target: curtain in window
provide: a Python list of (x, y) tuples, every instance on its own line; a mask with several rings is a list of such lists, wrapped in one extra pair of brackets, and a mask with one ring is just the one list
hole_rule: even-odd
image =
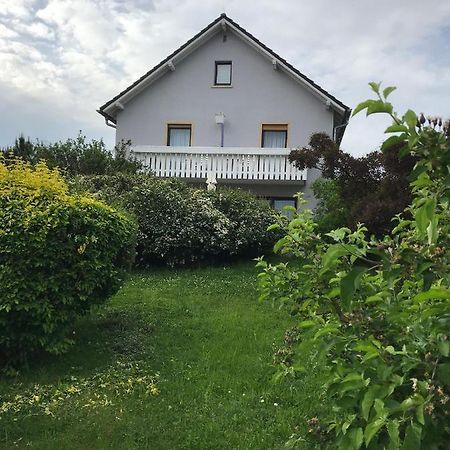
[(191, 130), (187, 128), (171, 128), (169, 131), (169, 145), (172, 146), (190, 146), (190, 138)]
[(285, 148), (286, 146), (286, 132), (284, 131), (264, 131), (264, 137), (263, 141), (264, 147), (273, 148)]
[(225, 63), (223, 64), (217, 64), (216, 69), (216, 84), (221, 85), (226, 85), (231, 84), (231, 64)]

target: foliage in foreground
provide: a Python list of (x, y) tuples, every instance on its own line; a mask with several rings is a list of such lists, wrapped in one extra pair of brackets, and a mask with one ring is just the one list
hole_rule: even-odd
[[(327, 234), (333, 242), (328, 245), (315, 231), (316, 226), (309, 211), (299, 214), (285, 229), (286, 235), (274, 246), (277, 253), (294, 255), (296, 263), (271, 265), (261, 260), (258, 264), (263, 270), (260, 276), (263, 299), (272, 299), (293, 305), (300, 318), (296, 340), (292, 345), (290, 358), (281, 358), (279, 376), (302, 373), (302, 358), (305, 352), (314, 351), (318, 360), (324, 359), (329, 368), (328, 394), (334, 405), (331, 417), (311, 418), (308, 422), (311, 436), (324, 445), (347, 450), (364, 448), (371, 449), (434, 450), (447, 448), (450, 440), (450, 293), (449, 289), (450, 273), (448, 248), (450, 228), (450, 141), (449, 130), (421, 124), (410, 109), (403, 117), (396, 116), (386, 98), (394, 88), (387, 87), (381, 94), (379, 85), (371, 83), (379, 99), (366, 101), (356, 108), (355, 113), (367, 109), (367, 115), (375, 113), (389, 113), (394, 122), (385, 132), (396, 133), (385, 141), (383, 149), (395, 145), (400, 157), (409, 155), (418, 160), (411, 175), (413, 200), (403, 215), (396, 217), (397, 225), (391, 234), (379, 240), (367, 237), (366, 228), (360, 224), (355, 232), (342, 227)], [(288, 443), (293, 447), (303, 438), (296, 436)]]
[(384, 151), (374, 151), (363, 157), (355, 157), (341, 150), (337, 144), (328, 136), (324, 133), (316, 133), (311, 136), (309, 146), (292, 151), (288, 159), (301, 169), (308, 168), (319, 168), (326, 180), (319, 179), (313, 187), (315, 195), (319, 200), (319, 209), (315, 215), (320, 229), (328, 231), (339, 226), (347, 226), (355, 230), (358, 223), (364, 222), (369, 232), (381, 236), (393, 229), (391, 218), (396, 214), (402, 212), (411, 201), (411, 190), (409, 184), (408, 177), (416, 161), (415, 156), (410, 154), (399, 157), (398, 152), (402, 142), (384, 149)]
[(142, 169), (142, 164), (133, 157), (130, 148), (130, 142), (122, 142), (116, 146), (112, 152), (107, 150), (103, 140), (92, 140), (88, 142), (85, 136), (80, 133), (75, 139), (68, 139), (64, 142), (58, 142), (47, 144), (38, 141), (34, 142), (21, 136), (16, 140), (14, 145), (1, 150), (6, 158), (21, 158), (25, 161), (34, 164), (44, 160), (48, 168), (59, 168), (70, 176), (81, 175), (96, 175), (122, 173), (133, 174)]
[(138, 264), (145, 265), (156, 262), (162, 262), (169, 265), (182, 265), (204, 260), (219, 260), (242, 256), (248, 257), (257, 256), (271, 247), (279, 235), (273, 231), (267, 231), (267, 227), (277, 218), (276, 214), (268, 204), (243, 191), (229, 189), (210, 192), (190, 187), (185, 183), (172, 179), (164, 180), (145, 175), (119, 175), (113, 176), (81, 177), (76, 182), (73, 189), (86, 190), (111, 203), (119, 205), (135, 215), (139, 226), (137, 249)]
[(67, 185), (57, 170), (50, 170), (43, 162), (33, 166), (20, 160), (0, 160), (0, 363), (13, 361), (37, 350), (59, 353), (65, 350), (72, 340), (68, 334), (75, 320), (90, 309), (93, 304), (103, 302), (120, 287), (126, 270), (132, 262), (135, 236), (135, 226), (133, 221), (100, 201), (84, 196), (73, 196), (69, 194)]

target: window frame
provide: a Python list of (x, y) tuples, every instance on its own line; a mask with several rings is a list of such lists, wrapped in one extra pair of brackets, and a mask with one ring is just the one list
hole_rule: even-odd
[(293, 213), (289, 212), (283, 211), (283, 207), (280, 209), (276, 209), (275, 206), (275, 202), (278, 201), (287, 201), (291, 202), (291, 201), (295, 204), (291, 205), (284, 205), (287, 206), (294, 206), (294, 208), (298, 210), (298, 203), (297, 198), (281, 196), (282, 197), (271, 197), (270, 200), (271, 207), (275, 210), (289, 219), (293, 219)]
[(272, 148), (270, 147), (265, 147), (265, 132), (284, 132), (284, 147), (280, 147), (283, 148), (287, 148), (288, 146), (288, 124), (286, 123), (263, 123), (261, 126), (261, 148)]
[[(214, 86), (231, 86), (232, 84), (232, 71), (233, 73), (232, 65), (232, 61), (215, 61), (215, 67), (214, 82)], [(229, 65), (230, 67), (230, 73), (229, 82), (225, 83), (218, 83), (217, 77), (218, 75), (218, 66), (220, 65)]]
[(189, 145), (187, 146), (191, 147), (192, 145), (192, 124), (190, 123), (167, 123), (167, 127), (166, 144), (169, 147), (176, 147), (170, 144), (170, 131), (173, 129), (188, 129), (189, 131)]

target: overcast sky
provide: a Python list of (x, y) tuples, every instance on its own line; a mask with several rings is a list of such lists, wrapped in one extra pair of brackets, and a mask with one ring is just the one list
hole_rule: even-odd
[[(143, 74), (223, 12), (229, 16), (332, 94), (351, 107), (370, 96), (367, 82), (374, 80), (399, 87), (391, 98), (398, 112), (408, 108), (428, 114), (450, 117), (450, 1), (446, 0), (341, 0), (276, 0), (20, 0), (0, 0), (0, 147), (11, 144), (19, 134), (48, 141), (74, 137), (80, 129), (90, 138), (103, 138), (110, 147), (114, 143), (114, 130), (106, 126), (96, 109)], [(342, 144), (343, 148), (355, 154), (362, 154), (379, 147), (386, 119), (362, 116), (351, 120)]]

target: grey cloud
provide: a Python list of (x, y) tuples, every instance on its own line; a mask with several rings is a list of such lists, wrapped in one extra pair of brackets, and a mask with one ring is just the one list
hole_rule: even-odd
[[(392, 97), (398, 111), (408, 107), (429, 113), (447, 115), (450, 102), (450, 28), (450, 5), (444, 1), (379, 0), (375, 2), (363, 0), (299, 2), (259, 0), (257, 8), (254, 1), (232, 0), (227, 1), (173, 0), (156, 1), (84, 0), (0, 0), (0, 57), (0, 86), (4, 112), (7, 103), (9, 114), (7, 121), (0, 124), (0, 146), (9, 144), (24, 127), (36, 136), (45, 139), (64, 138), (82, 129), (91, 137), (104, 137), (112, 145), (112, 130), (104, 126), (102, 119), (95, 111), (98, 106), (139, 77), (221, 13), (225, 3), (225, 12), (274, 50), (351, 107), (371, 94), (366, 83), (373, 80), (398, 85), (398, 90)], [(342, 145), (356, 155), (375, 149), (381, 141), (385, 119), (357, 117), (350, 123)]]

